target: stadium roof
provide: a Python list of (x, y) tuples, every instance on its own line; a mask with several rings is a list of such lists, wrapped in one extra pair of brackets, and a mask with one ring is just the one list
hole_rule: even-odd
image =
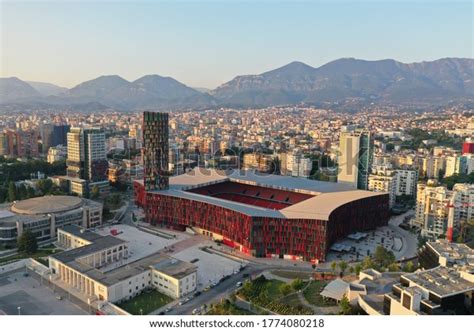
[[(301, 178), (264, 174), (251, 171), (236, 170), (228, 172), (213, 169), (195, 168), (194, 170), (181, 175), (170, 177), (170, 185), (168, 190), (154, 191), (154, 193), (208, 203), (237, 211), (250, 216), (298, 219), (310, 219), (329, 220), (330, 215), (337, 207), (356, 200), (387, 194), (383, 192), (374, 192), (359, 190), (355, 190), (346, 184), (318, 181)], [(233, 201), (226, 200), (216, 197), (208, 196), (186, 191), (186, 190), (218, 183), (225, 181), (230, 181), (259, 186), (314, 195), (313, 197), (279, 210), (270, 209)]]

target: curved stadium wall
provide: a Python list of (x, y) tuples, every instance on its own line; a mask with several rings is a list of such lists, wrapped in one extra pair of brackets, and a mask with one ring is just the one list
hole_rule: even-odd
[(185, 198), (163, 195), (158, 192), (145, 192), (142, 185), (136, 185), (136, 203), (144, 207), (146, 221), (153, 225), (184, 231), (186, 227), (193, 227), (205, 230), (223, 236), (226, 243), (245, 253), (258, 257), (269, 257), (273, 256), (299, 258), (313, 262), (324, 261), (331, 245), (338, 240), (343, 239), (352, 232), (369, 230), (387, 224), (389, 218), (388, 195), (381, 195), (363, 198), (343, 204), (332, 211), (328, 220), (308, 219), (298, 219), (252, 216), (224, 207), (205, 202)]

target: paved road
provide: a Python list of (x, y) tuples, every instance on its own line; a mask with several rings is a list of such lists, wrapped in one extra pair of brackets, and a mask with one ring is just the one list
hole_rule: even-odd
[(397, 254), (398, 258), (411, 258), (417, 254), (418, 246), (418, 240), (417, 236), (412, 233), (401, 228), (399, 226), (403, 221), (406, 216), (410, 216), (414, 214), (413, 209), (403, 214), (393, 217), (390, 220), (388, 226), (399, 235), (402, 240), (403, 244), (402, 250)]
[(207, 292), (202, 292), (202, 294), (185, 303), (182, 306), (176, 305), (167, 315), (190, 315), (195, 308), (199, 308), (205, 304), (208, 306), (213, 303), (219, 302), (223, 299), (228, 298), (231, 293), (237, 289), (236, 284), (245, 280), (243, 276), (246, 273), (250, 274), (251, 278), (257, 275), (267, 268), (260, 266), (250, 265), (236, 275), (233, 275), (228, 279), (222, 282)]

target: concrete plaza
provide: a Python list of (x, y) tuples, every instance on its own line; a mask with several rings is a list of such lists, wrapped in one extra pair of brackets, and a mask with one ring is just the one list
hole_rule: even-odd
[(40, 282), (30, 276), (24, 276), (25, 270), (24, 268), (18, 270), (0, 275), (0, 314), (15, 315), (21, 314), (22, 315), (83, 315), (88, 313), (64, 298), (58, 299), (58, 295), (49, 288), (40, 284)]

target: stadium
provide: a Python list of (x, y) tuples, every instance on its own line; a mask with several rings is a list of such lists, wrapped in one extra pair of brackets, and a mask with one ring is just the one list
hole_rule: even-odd
[(389, 219), (389, 198), (387, 193), (356, 190), (340, 183), (316, 181), (307, 179), (257, 173), (252, 171), (237, 171), (227, 172), (210, 169), (196, 168), (192, 171), (178, 176), (169, 177), (169, 186), (165, 189), (146, 190), (143, 181), (134, 182), (136, 204), (144, 208), (146, 221), (153, 225), (184, 231), (188, 228), (219, 241), (246, 254), (258, 257), (267, 257), (304, 260), (316, 263), (324, 261), (332, 244), (354, 232), (370, 230), (387, 224)]

